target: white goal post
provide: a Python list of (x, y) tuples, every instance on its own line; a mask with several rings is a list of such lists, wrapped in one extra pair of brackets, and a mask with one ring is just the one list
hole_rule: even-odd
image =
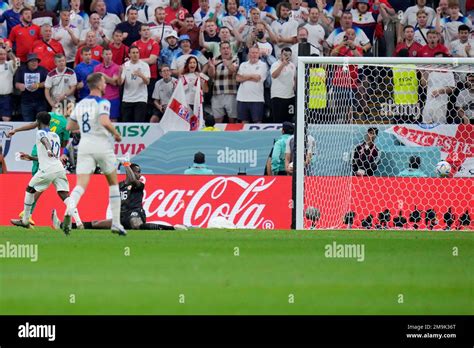
[[(473, 104), (462, 110), (467, 96), (474, 98), (474, 82), (469, 90), (470, 73), (474, 76), (474, 58), (399, 58), (377, 57), (298, 57), (297, 76), (297, 106), (294, 169), (294, 226), (298, 229), (369, 228), (365, 217), (371, 214), (370, 228), (393, 228), (393, 222), (387, 224), (378, 206), (377, 201), (389, 211), (391, 221), (397, 213), (408, 221), (404, 228), (420, 228), (418, 223), (411, 223), (414, 211), (420, 211), (426, 228), (453, 229), (460, 224), (462, 214), (474, 206), (473, 189), (469, 189), (469, 183), (474, 188), (474, 145), (471, 146)], [(377, 153), (373, 168), (357, 169), (357, 143), (370, 149), (370, 143), (363, 141), (375, 132)], [(446, 201), (436, 200), (433, 195), (443, 193), (449, 180), (458, 192)], [(436, 170), (438, 163), (445, 160), (453, 167), (450, 174), (442, 178)], [(447, 211), (452, 212), (455, 222), (452, 226), (442, 221)], [(410, 177), (412, 171), (423, 169), (425, 177)], [(457, 149), (448, 148), (447, 141), (456, 142)], [(407, 177), (401, 166), (406, 164), (408, 172)], [(431, 210), (436, 210), (436, 217), (432, 219)], [(308, 152), (314, 157), (308, 161)]]

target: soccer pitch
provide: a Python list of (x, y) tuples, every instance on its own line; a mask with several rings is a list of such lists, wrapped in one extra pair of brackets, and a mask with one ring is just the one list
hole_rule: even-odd
[[(37, 228), (30, 230), (12, 227), (0, 227), (0, 244), (3, 248), (28, 244), (37, 245), (37, 261), (3, 255), (0, 259), (0, 314), (263, 314), (474, 314), (474, 234), (470, 232), (344, 231), (277, 231), (196, 229), (187, 231), (130, 231), (128, 237), (119, 237), (107, 231), (73, 231), (69, 237), (48, 228)], [(326, 257), (334, 245), (354, 244), (363, 247), (364, 257)]]

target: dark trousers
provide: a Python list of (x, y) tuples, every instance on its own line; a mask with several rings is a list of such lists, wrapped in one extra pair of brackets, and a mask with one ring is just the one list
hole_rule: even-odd
[(45, 100), (35, 100), (33, 101), (22, 101), (21, 104), (21, 112), (23, 120), (23, 121), (32, 122), (37, 119), (36, 118), (37, 113), (48, 110), (48, 106)]
[(293, 122), (295, 114), (295, 97), (287, 99), (279, 98), (271, 98), (271, 110), (273, 121), (276, 123), (282, 123), (286, 121)]
[(147, 116), (147, 102), (136, 102), (134, 103), (122, 102), (121, 108), (122, 118), (122, 122), (146, 122)]

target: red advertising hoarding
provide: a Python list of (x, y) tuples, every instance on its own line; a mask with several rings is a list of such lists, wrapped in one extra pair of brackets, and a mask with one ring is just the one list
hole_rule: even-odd
[[(205, 227), (213, 217), (225, 216), (240, 228), (279, 229), (289, 229), (291, 224), (291, 177), (220, 176), (152, 175), (143, 175), (146, 185), (143, 205), (147, 215), (148, 222), (156, 222), (172, 224), (184, 224), (190, 226)], [(0, 210), (0, 225), (10, 225), (9, 219), (17, 217), (23, 207), (24, 191), (31, 177), (27, 174), (0, 175), (0, 198), (2, 203)], [(108, 202), (108, 189), (105, 178), (98, 175), (94, 175), (85, 194), (80, 201), (78, 208), (83, 221), (97, 220), (106, 218)], [(64, 212), (64, 205), (51, 186), (41, 197), (32, 217), (37, 225), (50, 225), (51, 209), (56, 208), (61, 218)], [(71, 189), (76, 182), (75, 175), (68, 175)]]

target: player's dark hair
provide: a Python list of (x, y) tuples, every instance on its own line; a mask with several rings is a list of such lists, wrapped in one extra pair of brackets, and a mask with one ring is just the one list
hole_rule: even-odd
[(51, 118), (50, 114), (48, 112), (44, 111), (37, 113), (36, 118), (37, 122), (43, 125), (49, 126)]
[(414, 30), (415, 30), (414, 26), (410, 25), (406, 25), (405, 27), (404, 25), (403, 31), (405, 31), (405, 30), (410, 28)]
[(411, 156), (409, 159), (409, 168), (414, 169), (419, 169), (419, 168), (421, 164), (421, 158), (417, 156)]
[(367, 133), (374, 133), (377, 137), (378, 133), (378, 129), (375, 127), (370, 127), (369, 129), (368, 127)]
[(97, 87), (99, 83), (102, 79), (103, 78), (103, 74), (101, 73), (92, 73), (94, 74), (90, 74), (87, 79), (87, 84), (90, 90), (97, 88)]
[(86, 52), (91, 52), (91, 48), (89, 47), (85, 46), (81, 48), (81, 54), (85, 53)]
[(204, 122), (206, 127), (214, 127), (214, 126), (216, 122), (214, 116), (210, 115), (205, 115), (204, 118)]
[(196, 152), (194, 156), (194, 163), (197, 164), (204, 164), (205, 162), (205, 154), (201, 152)]
[(137, 168), (140, 173), (141, 171), (140, 166), (138, 164), (134, 163), (133, 162), (130, 166), (130, 167), (134, 172)]

